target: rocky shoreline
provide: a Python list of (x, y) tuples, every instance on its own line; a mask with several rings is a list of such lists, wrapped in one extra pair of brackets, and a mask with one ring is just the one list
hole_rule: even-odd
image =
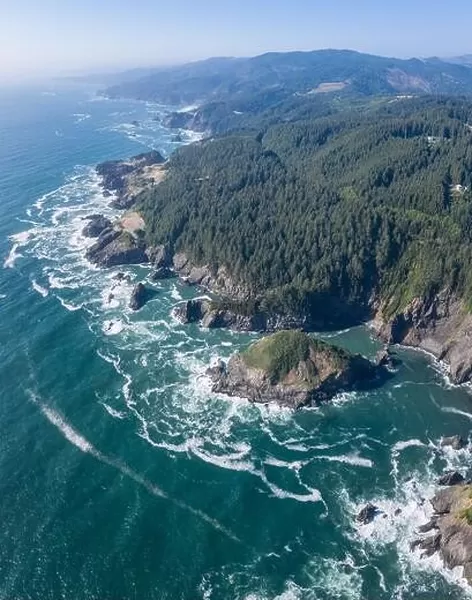
[[(409, 548), (422, 559), (431, 557), (435, 555), (439, 556), (445, 567), (452, 570), (458, 567), (462, 568), (462, 577), (472, 586), (472, 481), (466, 479), (463, 474), (457, 471), (445, 471), (436, 481), (436, 489), (429, 499), (423, 497), (418, 500), (421, 506), (429, 505), (429, 520), (415, 528), (414, 532), (410, 532)], [(373, 503), (369, 502), (360, 508), (355, 516), (356, 527), (363, 528), (377, 521), (381, 524), (383, 519), (395, 520), (400, 519), (404, 508), (398, 507), (392, 512), (381, 508)], [(440, 444), (442, 448), (447, 447), (454, 451), (466, 450), (470, 453), (470, 444), (459, 435), (442, 438)]]
[[(125, 264), (150, 264), (153, 268), (152, 279), (157, 280), (175, 276), (190, 285), (200, 286), (212, 296), (212, 300), (200, 299), (186, 301), (175, 307), (174, 316), (184, 323), (197, 323), (206, 328), (228, 328), (238, 331), (254, 331), (268, 333), (288, 329), (316, 330), (326, 327), (327, 323), (310, 320), (306, 314), (295, 315), (281, 314), (261, 309), (256, 302), (250, 302), (254, 295), (248, 287), (234, 280), (226, 267), (222, 266), (213, 271), (208, 265), (194, 265), (185, 253), (177, 252), (166, 246), (150, 247), (146, 245), (144, 232), (145, 224), (137, 213), (130, 213), (138, 220), (129, 227), (130, 214), (126, 212), (121, 220), (111, 223), (101, 215), (90, 215), (83, 234), (98, 239), (87, 251), (87, 259), (100, 267), (110, 267)], [(464, 308), (460, 300), (446, 289), (428, 299), (414, 298), (401, 314), (389, 318), (386, 306), (372, 308), (373, 318), (372, 325), (378, 336), (386, 345), (399, 344), (424, 350), (449, 366), (451, 382), (459, 384), (469, 381), (472, 376), (472, 317)], [(150, 186), (158, 184), (165, 176), (165, 159), (157, 152), (153, 151), (124, 161), (110, 161), (97, 166), (97, 171), (102, 179), (105, 194), (110, 194), (112, 206), (126, 210), (132, 209), (140, 192)], [(348, 324), (340, 321), (340, 313), (335, 315), (331, 326), (340, 328)], [(336, 314), (335, 302), (333, 298), (333, 310)]]
[(226, 364), (222, 361), (207, 371), (213, 382), (213, 392), (242, 397), (256, 403), (273, 403), (295, 409), (305, 406), (317, 406), (331, 399), (342, 391), (347, 391), (363, 386), (371, 386), (380, 384), (387, 374), (383, 360), (376, 364), (357, 354), (352, 354), (340, 348), (313, 338), (299, 330), (283, 330), (255, 342), (246, 349), (233, 355)]
[(461, 300), (447, 288), (429, 298), (414, 298), (403, 311), (392, 318), (385, 318), (383, 309), (379, 310), (372, 324), (379, 337), (387, 344), (398, 344), (420, 349), (428, 353), (448, 367), (451, 381), (455, 384), (462, 384), (471, 380), (472, 374), (472, 315), (465, 308)]
[[(243, 397), (253, 402), (274, 403), (294, 409), (325, 402), (341, 391), (380, 384), (395, 360), (389, 352), (390, 345), (399, 344), (421, 349), (449, 365), (451, 380), (459, 384), (470, 380), (472, 372), (472, 316), (465, 311), (459, 299), (445, 289), (429, 299), (415, 299), (400, 313), (390, 319), (385, 306), (377, 307), (374, 311), (373, 329), (386, 346), (373, 363), (358, 355), (338, 354), (339, 350), (332, 346), (314, 345), (305, 332), (314, 328), (305, 315), (276, 314), (261, 310), (256, 304), (245, 312), (237, 309), (252, 297), (251, 290), (235, 282), (225, 266), (213, 271), (208, 265), (196, 266), (183, 252), (175, 252), (167, 246), (148, 247), (145, 241), (145, 224), (137, 212), (125, 212), (123, 216), (113, 223), (102, 215), (89, 215), (82, 234), (97, 239), (87, 250), (87, 259), (101, 267), (145, 263), (152, 266), (151, 280), (157, 281), (176, 276), (188, 284), (202, 287), (210, 296), (183, 301), (174, 308), (174, 316), (183, 323), (195, 323), (207, 328), (229, 328), (239, 331), (256, 331), (270, 334), (243, 351), (208, 369), (214, 392)], [(418, 537), (412, 544), (412, 549), (424, 556), (439, 554), (447, 568), (462, 567), (465, 579), (472, 585), (472, 484), (457, 472), (444, 474), (438, 482), (440, 488), (430, 500), (434, 513), (430, 522), (418, 528)], [(162, 179), (165, 175), (162, 156), (151, 153), (125, 161), (114, 161), (98, 166), (97, 171), (102, 176), (105, 193), (110, 194), (113, 207), (131, 210), (138, 194), (148, 185), (155, 185), (154, 170), (157, 164)], [(270, 363), (265, 362), (267, 345), (285, 336), (295, 336), (300, 344), (307, 343), (308, 350), (283, 372), (275, 376)], [(129, 305), (132, 310), (139, 310), (153, 293), (139, 281), (133, 289)], [(368, 525), (383, 513), (374, 504), (366, 504), (356, 517), (359, 526)], [(465, 445), (464, 439), (454, 436), (444, 439), (442, 444), (460, 451)], [(281, 347), (291, 347), (284, 339)]]

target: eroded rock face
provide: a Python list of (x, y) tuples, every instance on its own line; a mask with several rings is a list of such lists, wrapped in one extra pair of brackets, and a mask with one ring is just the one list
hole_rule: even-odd
[(164, 245), (158, 245), (160, 246), (149, 247), (147, 250), (147, 254), (150, 262), (156, 269), (163, 268), (170, 268), (172, 263), (172, 256), (170, 251), (168, 247)]
[(464, 576), (472, 585), (472, 485), (465, 484), (463, 477), (459, 483), (442, 489), (435, 494), (431, 501), (435, 514), (429, 523), (419, 528), (419, 533), (425, 533), (435, 529), (434, 535), (416, 540), (412, 545), (413, 548), (417, 547), (423, 550), (423, 555), (429, 556), (438, 551), (444, 561), (445, 565), (451, 569), (460, 566), (464, 567)]
[(203, 299), (196, 299), (180, 303), (174, 310), (174, 316), (181, 322), (185, 324), (192, 323), (197, 323), (201, 321), (203, 317), (210, 309), (211, 304), (210, 301)]
[(451, 471), (441, 476), (438, 480), (438, 485), (445, 486), (452, 486), (457, 485), (463, 483), (465, 479), (459, 472), (455, 471)]
[[(174, 311), (174, 315), (183, 323), (194, 322), (199, 322), (203, 327), (211, 329), (222, 328), (228, 328), (235, 331), (272, 332), (287, 329), (301, 329), (305, 328), (306, 320), (302, 318), (291, 317), (287, 315), (280, 315), (276, 313), (256, 312), (249, 314), (241, 314), (229, 309), (219, 308), (220, 303), (218, 301), (211, 303), (206, 300), (198, 299), (186, 301), (187, 308), (180, 304)], [(191, 322), (188, 319), (188, 314), (194, 315)], [(195, 308), (199, 305), (198, 310)]]
[(431, 353), (437, 358), (446, 362), (450, 367), (450, 376), (453, 382), (459, 384), (470, 380), (472, 375), (472, 345), (470, 341), (472, 337), (472, 316), (465, 308), (460, 299), (446, 289), (430, 298), (415, 298), (403, 312), (386, 322), (382, 318), (381, 311), (374, 323), (381, 338), (388, 343), (397, 343), (421, 348)]
[(176, 276), (175, 272), (167, 267), (158, 267), (151, 275), (151, 279), (154, 281), (158, 281), (167, 279), (172, 278)]
[[(330, 399), (342, 390), (351, 389), (361, 382), (375, 378), (376, 367), (371, 363), (359, 355), (351, 355), (325, 343), (313, 340), (300, 331), (282, 331), (265, 338), (250, 346), (247, 350), (232, 356), (224, 369), (220, 366), (217, 371), (210, 373), (214, 383), (213, 388), (214, 392), (247, 398), (254, 402), (268, 403), (272, 402), (292, 408), (297, 408), (307, 405), (317, 405)], [(295, 357), (290, 356), (289, 348), (294, 346), (294, 335), (296, 347), (302, 347), (306, 338), (307, 350)], [(283, 359), (283, 370), (278, 370), (277, 362), (280, 348), (285, 345), (289, 354)], [(267, 355), (274, 351), (275, 362)], [(290, 368), (285, 368), (290, 359), (292, 362)], [(273, 348), (276, 343), (278, 349)]]
[(141, 241), (125, 231), (105, 229), (100, 235), (96, 243), (89, 248), (86, 253), (86, 257), (91, 262), (102, 267), (109, 267), (127, 264), (142, 264), (147, 262), (148, 258), (145, 252), (145, 247)]

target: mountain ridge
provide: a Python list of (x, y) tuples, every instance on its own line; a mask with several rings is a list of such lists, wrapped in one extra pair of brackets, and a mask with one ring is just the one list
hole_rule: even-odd
[[(107, 88), (104, 93), (110, 97), (127, 97), (178, 105), (226, 99), (231, 96), (269, 89), (275, 86), (283, 88), (287, 96), (297, 92), (306, 92), (320, 84), (350, 80), (349, 93), (365, 95), (384, 93), (394, 94), (399, 91), (412, 91), (439, 93), (472, 93), (472, 72), (466, 66), (432, 59), (402, 59), (380, 56), (342, 49), (323, 49), (313, 51), (269, 52), (253, 57), (217, 57), (159, 70), (146, 76)], [(405, 77), (412, 80), (405, 86), (388, 80), (389, 70), (401, 71)], [(414, 80), (423, 82), (419, 87)]]

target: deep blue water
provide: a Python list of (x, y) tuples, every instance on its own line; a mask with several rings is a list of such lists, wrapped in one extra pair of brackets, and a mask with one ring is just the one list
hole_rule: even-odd
[[(417, 352), (398, 350), (403, 363), (389, 382), (372, 392), (343, 394), (321, 409), (296, 412), (259, 406), (212, 395), (204, 370), (216, 357), (227, 357), (255, 337), (180, 325), (169, 315), (175, 303), (199, 293), (172, 280), (155, 285), (156, 297), (135, 315), (126, 308), (133, 282), (118, 285), (112, 276), (119, 270), (101, 271), (90, 266), (83, 257), (87, 241), (80, 235), (85, 215), (99, 211), (115, 216), (102, 194), (93, 167), (99, 161), (133, 155), (153, 146), (169, 155), (178, 143), (153, 119), (163, 108), (146, 104), (98, 99), (93, 88), (51, 85), (38, 89), (0, 90), (0, 290), (0, 598), (9, 599), (258, 599), (444, 600), (467, 597), (459, 574), (445, 571), (436, 557), (425, 560), (408, 550), (417, 526), (428, 519), (429, 503), (420, 501), (432, 495), (436, 476), (452, 465), (467, 473), (471, 452), (444, 450), (438, 445), (442, 435), (469, 435), (472, 406), (469, 390), (450, 386), (445, 376), (427, 357)], [(377, 346), (365, 327), (331, 334), (332, 341), (370, 356)], [(368, 500), (380, 505), (386, 516), (363, 528), (354, 522), (357, 509)], [(145, 267), (125, 268), (134, 282), (150, 275)]]

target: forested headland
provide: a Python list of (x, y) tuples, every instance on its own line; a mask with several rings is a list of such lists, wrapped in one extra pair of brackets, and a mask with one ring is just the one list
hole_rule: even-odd
[(246, 130), (227, 133), (180, 149), (170, 159), (166, 180), (142, 194), (137, 202), (145, 218), (148, 244), (166, 244), (175, 252), (184, 251), (196, 265), (209, 265), (215, 271), (223, 264), (235, 279), (250, 289), (249, 303), (274, 311), (322, 315), (340, 306), (361, 318), (381, 302), (390, 317), (402, 310), (414, 296), (426, 297), (446, 287), (458, 294), (472, 307), (472, 190), (472, 103), (464, 98), (380, 98), (348, 108), (319, 104), (321, 115), (292, 112), (290, 120), (277, 119), (271, 124), (259, 115)]

